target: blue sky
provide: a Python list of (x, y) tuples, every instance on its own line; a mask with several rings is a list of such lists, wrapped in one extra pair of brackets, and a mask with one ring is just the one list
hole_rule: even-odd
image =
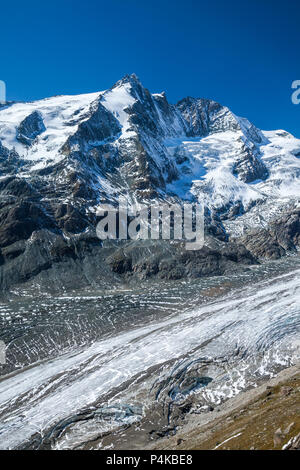
[(208, 1), (196, 0), (63, 0), (57, 1), (15, 0), (10, 2), (1, 2), (0, 55), (0, 79), (5, 80), (7, 85), (7, 98), (13, 100), (31, 100), (58, 94), (73, 94), (91, 92), (108, 88), (125, 74), (135, 72), (147, 88), (152, 92), (166, 91), (169, 101), (175, 102), (187, 95), (214, 99), (230, 107), (236, 114), (247, 117), (259, 127), (265, 129), (284, 128), (300, 137), (300, 107), (291, 103), (291, 83), (295, 80), (300, 80), (300, 32), (299, 24), (300, 0), (212, 0)]

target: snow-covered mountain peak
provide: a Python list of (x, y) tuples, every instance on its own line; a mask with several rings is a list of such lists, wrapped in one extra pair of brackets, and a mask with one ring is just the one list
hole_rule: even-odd
[(134, 73), (130, 74), (127, 74), (119, 80), (116, 83), (112, 88), (115, 87), (121, 86), (125, 84), (128, 84), (133, 87), (139, 86), (143, 86), (140, 80), (136, 74)]
[[(88, 94), (71, 96), (58, 96), (37, 101), (25, 103), (17, 103), (0, 110), (0, 140), (3, 146), (11, 151), (13, 150), (23, 159), (36, 162), (33, 168), (39, 168), (46, 161), (54, 163), (57, 162), (63, 158), (59, 151), (68, 138), (77, 130), (78, 124), (86, 119), (89, 111), (90, 105), (99, 98), (99, 93)], [(30, 135), (32, 129), (28, 129), (32, 121), (38, 114), (40, 117), (40, 131), (30, 140)], [(27, 128), (28, 136), (24, 134), (24, 139), (17, 138), (20, 134), (20, 127), (26, 132), (25, 126)]]
[(164, 92), (151, 94), (141, 83), (136, 74), (124, 77), (108, 90), (96, 93), (74, 96), (58, 96), (30, 103), (11, 103), (0, 108), (0, 171), (2, 177), (11, 176), (37, 181), (41, 192), (53, 197), (59, 194), (76, 204), (79, 197), (83, 198), (80, 203), (94, 208), (101, 200), (116, 200), (120, 197), (134, 200), (159, 198), (204, 199), (211, 210), (216, 210), (224, 218), (239, 217), (258, 203), (263, 208), (265, 201), (272, 199), (277, 204), (299, 198), (300, 160), (300, 141), (284, 131), (262, 132), (246, 119), (236, 116), (229, 108), (209, 99), (186, 97), (174, 105), (169, 102)]

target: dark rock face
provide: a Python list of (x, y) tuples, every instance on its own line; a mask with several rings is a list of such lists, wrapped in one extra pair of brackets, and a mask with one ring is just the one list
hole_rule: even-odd
[(118, 136), (121, 130), (120, 126), (116, 118), (112, 114), (107, 111), (101, 103), (97, 102), (92, 104), (90, 117), (79, 124), (77, 132), (68, 139), (62, 150), (64, 153), (69, 154), (72, 152), (72, 147), (77, 146), (80, 152), (84, 152), (89, 150), (90, 146), (97, 145), (102, 142)]
[(55, 212), (55, 219), (57, 222), (58, 226), (66, 232), (75, 233), (79, 233), (83, 231), (89, 224), (89, 222), (83, 214), (75, 207), (69, 204), (60, 204), (57, 208)]
[[(240, 270), (249, 265), (257, 263), (255, 257), (242, 245), (223, 242), (220, 247), (214, 249), (206, 247), (196, 252), (186, 251), (184, 243), (164, 241), (145, 241), (101, 242), (92, 231), (77, 233), (85, 225), (77, 226), (81, 219), (72, 219), (73, 212), (68, 206), (59, 206), (55, 214), (57, 225), (37, 207), (29, 204), (24, 204), (10, 210), (1, 225), (0, 248), (0, 269), (1, 291), (6, 291), (14, 285), (25, 283), (29, 287), (37, 284), (44, 290), (58, 291), (62, 288), (67, 289), (81, 289), (89, 285), (101, 286), (104, 282), (114, 284), (125, 281), (134, 283), (141, 280), (152, 279), (172, 280), (224, 274)], [(58, 227), (62, 225), (69, 235), (68, 240), (62, 237)]]
[(218, 213), (216, 212), (212, 212), (206, 209), (204, 214), (205, 220), (205, 235), (208, 236), (210, 235), (224, 242), (228, 240), (228, 236), (224, 227), (222, 223), (222, 219)]
[(287, 247), (291, 246), (289, 242), (298, 247), (300, 246), (300, 209), (292, 211), (291, 213), (285, 215), (279, 222), (275, 224), (276, 230), (276, 234), (281, 243), (287, 243)]
[[(182, 116), (177, 107), (170, 104), (167, 100), (166, 94), (164, 92), (158, 95), (153, 95), (153, 99), (155, 103), (156, 108), (161, 116), (163, 116), (164, 122), (169, 133), (176, 125), (182, 127), (185, 132), (189, 131), (188, 130), (185, 120)], [(173, 134), (176, 136), (176, 133)]]
[(41, 208), (34, 204), (27, 202), (21, 202), (12, 206), (5, 207), (1, 212), (1, 219), (0, 246), (5, 247), (14, 243), (20, 240), (27, 240), (32, 234), (36, 230), (47, 227), (51, 229), (55, 229), (55, 224), (53, 221)]
[[(132, 139), (130, 147), (130, 153), (134, 158), (124, 166), (121, 170), (124, 178), (127, 182), (132, 192), (136, 194), (139, 199), (148, 199), (152, 197), (157, 197), (157, 187), (165, 189), (165, 182), (161, 170), (156, 163), (151, 157), (139, 139)], [(123, 155), (123, 148), (120, 153)]]
[(205, 136), (213, 132), (219, 132), (229, 130), (238, 130), (238, 124), (232, 117), (230, 112), (228, 109), (213, 101), (205, 99), (197, 99), (189, 97), (178, 102), (176, 106), (185, 121), (188, 130), (187, 135), (192, 137)]
[(123, 275), (127, 279), (133, 278), (144, 279), (155, 277), (160, 279), (171, 280), (186, 278), (195, 278), (212, 275), (221, 275), (232, 270), (236, 270), (238, 264), (245, 266), (258, 263), (253, 256), (244, 246), (229, 243), (224, 245), (220, 250), (212, 249), (205, 246), (200, 250), (196, 251), (186, 251), (183, 243), (175, 243), (171, 245), (169, 242), (155, 242), (139, 242), (131, 243), (113, 253), (108, 260), (108, 263), (116, 274)]
[(38, 197), (38, 193), (33, 187), (33, 186), (24, 179), (12, 176), (4, 179), (0, 181), (0, 188), (1, 196), (5, 195), (14, 197), (19, 198), (31, 198)]
[(241, 239), (241, 243), (256, 257), (261, 258), (278, 259), (283, 256), (289, 251), (295, 251), (300, 245), (300, 210), (298, 209), (287, 214), (279, 220), (270, 224), (269, 228), (267, 229), (256, 230)]
[(18, 170), (25, 166), (26, 164), (22, 158), (20, 158), (18, 154), (13, 150), (9, 150), (4, 146), (2, 144), (0, 139), (0, 175), (3, 176), (11, 175), (15, 174)]
[(17, 129), (17, 140), (18, 140), (25, 145), (28, 146), (32, 145), (36, 137), (46, 130), (44, 124), (42, 116), (39, 112), (35, 111), (28, 116), (22, 121)]

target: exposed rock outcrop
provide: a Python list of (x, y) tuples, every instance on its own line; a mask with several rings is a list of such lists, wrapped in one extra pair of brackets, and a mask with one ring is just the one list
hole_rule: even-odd
[(24, 144), (24, 145), (29, 146), (33, 143), (36, 137), (46, 130), (41, 114), (37, 110), (25, 118), (20, 124), (17, 129), (17, 140)]

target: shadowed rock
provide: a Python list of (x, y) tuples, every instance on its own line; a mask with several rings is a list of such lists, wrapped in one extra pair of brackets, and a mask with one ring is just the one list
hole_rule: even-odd
[(41, 115), (38, 111), (34, 111), (21, 122), (17, 129), (17, 139), (22, 143), (27, 146), (31, 146), (37, 136), (44, 132), (46, 129), (44, 125), (43, 119)]

